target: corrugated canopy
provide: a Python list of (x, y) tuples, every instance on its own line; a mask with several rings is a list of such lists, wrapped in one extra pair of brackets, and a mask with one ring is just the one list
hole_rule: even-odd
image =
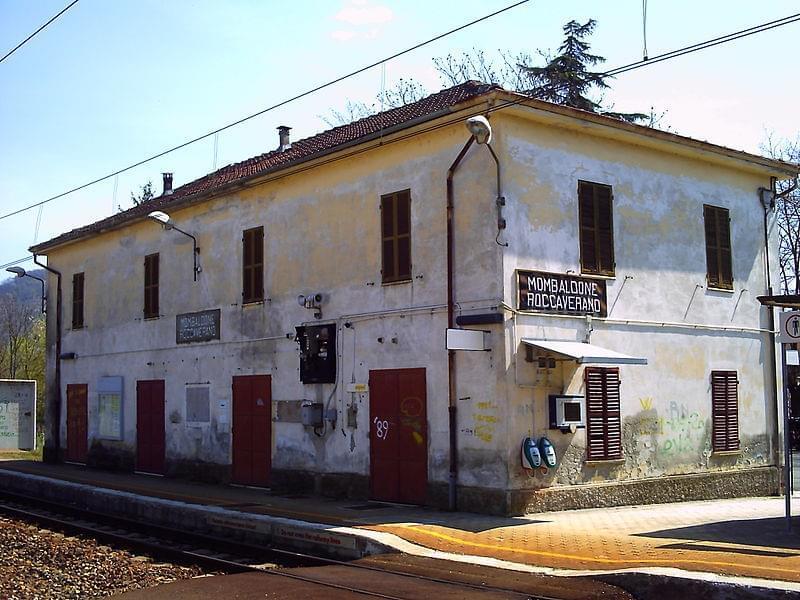
[(522, 338), (522, 342), (527, 345), (551, 352), (575, 361), (580, 364), (634, 364), (647, 365), (647, 359), (627, 355), (611, 350), (587, 343), (572, 341), (554, 341)]

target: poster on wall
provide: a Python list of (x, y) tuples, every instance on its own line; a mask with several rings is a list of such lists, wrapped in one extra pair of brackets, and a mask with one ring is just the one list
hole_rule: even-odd
[(553, 273), (537, 271), (517, 270), (518, 300), (518, 310), (524, 311), (571, 315), (586, 315), (601, 317), (607, 317), (607, 297), (605, 280), (558, 273)]
[(98, 437), (103, 439), (116, 440), (122, 440), (122, 401), (123, 379), (120, 375), (110, 377), (101, 377), (98, 383)]

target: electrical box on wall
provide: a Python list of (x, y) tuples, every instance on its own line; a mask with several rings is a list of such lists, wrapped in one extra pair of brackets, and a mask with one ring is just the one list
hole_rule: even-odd
[(585, 413), (585, 398), (581, 396), (555, 395), (549, 395), (549, 406), (550, 428), (553, 429), (567, 430), (585, 427), (586, 420)]
[(303, 402), (301, 409), (301, 422), (303, 426), (320, 427), (323, 425), (323, 407), (322, 403), (312, 402)]
[(296, 328), (296, 340), (299, 346), (300, 354), (300, 379), (304, 384), (317, 383), (334, 383), (336, 379), (336, 324), (325, 324), (312, 326), (302, 326)]

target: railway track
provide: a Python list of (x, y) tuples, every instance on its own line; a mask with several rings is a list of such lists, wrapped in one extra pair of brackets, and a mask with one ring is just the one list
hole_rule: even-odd
[(81, 533), (115, 546), (122, 546), (141, 553), (169, 559), (173, 562), (195, 564), (211, 570), (229, 573), (259, 572), (274, 577), (280, 577), (350, 593), (389, 600), (407, 600), (412, 596), (406, 595), (400, 596), (363, 585), (338, 583), (290, 570), (298, 567), (327, 566), (345, 567), (354, 571), (353, 580), (358, 581), (356, 573), (361, 572), (363, 581), (379, 576), (405, 579), (447, 587), (454, 586), (463, 590), (511, 599), (544, 600), (559, 600), (555, 597), (535, 595), (516, 589), (474, 583), (371, 565), (336, 560), (272, 547), (254, 546), (217, 537), (187, 532), (113, 516), (90, 513), (75, 507), (2, 491), (0, 495), (0, 513), (62, 531)]

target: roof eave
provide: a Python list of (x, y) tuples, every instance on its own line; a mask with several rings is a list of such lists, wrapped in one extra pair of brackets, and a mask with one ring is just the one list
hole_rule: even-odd
[[(479, 104), (485, 104), (488, 98), (497, 94), (496, 89), (432, 113), (427, 114), (347, 142), (297, 159), (253, 175), (245, 176), (209, 190), (184, 196), (169, 203), (170, 209), (179, 209), (196, 203), (200, 203), (228, 193), (260, 184), (280, 173), (284, 176), (291, 175), (297, 167), (377, 140), (381, 140), (400, 132), (437, 119), (457, 113)], [(101, 227), (72, 238), (59, 241), (57, 237), (28, 248), (31, 253), (46, 255), (48, 251), (63, 247), (109, 231), (114, 231), (146, 220), (148, 216), (136, 215), (106, 227)], [(163, 195), (154, 199), (161, 199)]]

